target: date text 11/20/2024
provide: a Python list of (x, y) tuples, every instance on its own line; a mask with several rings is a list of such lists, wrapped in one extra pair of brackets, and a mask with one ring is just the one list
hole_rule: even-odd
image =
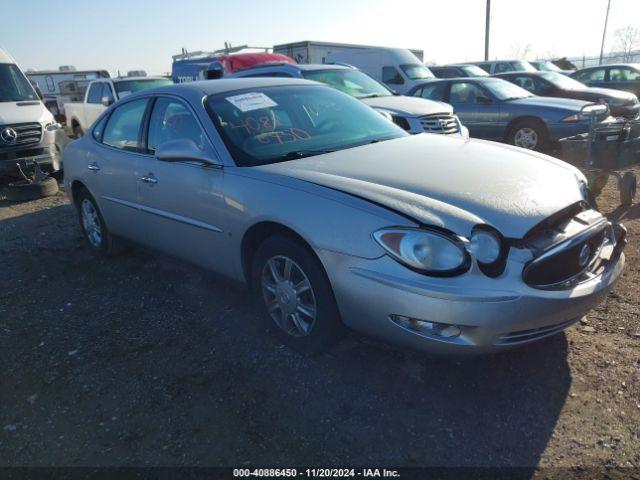
[(287, 477), (292, 478), (296, 477), (309, 478), (355, 478), (359, 477), (366, 478), (399, 478), (400, 474), (397, 470), (374, 468), (348, 469), (330, 468), (313, 468), (301, 470), (281, 468), (275, 468), (271, 469), (233, 469), (233, 478), (253, 477), (264, 478), (271, 477), (275, 478), (282, 477)]

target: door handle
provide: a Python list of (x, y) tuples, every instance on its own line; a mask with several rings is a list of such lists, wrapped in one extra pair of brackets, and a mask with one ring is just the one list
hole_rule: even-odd
[(100, 171), (100, 166), (95, 162), (93, 162), (87, 165), (87, 169), (93, 171)]
[(139, 180), (145, 183), (153, 184), (157, 184), (158, 182), (158, 180), (152, 175), (154, 174), (148, 174), (150, 175), (140, 177), (140, 179)]

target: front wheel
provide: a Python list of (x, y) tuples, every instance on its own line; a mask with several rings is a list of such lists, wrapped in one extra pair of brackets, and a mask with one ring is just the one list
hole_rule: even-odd
[(508, 143), (523, 148), (533, 150), (540, 150), (548, 143), (548, 135), (545, 127), (539, 122), (532, 120), (525, 120), (514, 125), (510, 130), (508, 137)]
[(252, 285), (262, 310), (268, 329), (276, 333), (284, 343), (305, 353), (315, 353), (326, 349), (338, 336), (342, 327), (336, 303), (331, 286), (321, 263), (309, 248), (297, 241), (283, 236), (275, 236), (264, 241), (255, 255), (252, 267)]

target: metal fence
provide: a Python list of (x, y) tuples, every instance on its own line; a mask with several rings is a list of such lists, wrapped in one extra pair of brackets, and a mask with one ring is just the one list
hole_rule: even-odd
[[(627, 55), (620, 53), (612, 53), (604, 55), (602, 60), (602, 64), (625, 63), (640, 63), (640, 50), (636, 50)], [(587, 57), (586, 55), (581, 57), (569, 57), (568, 60), (572, 62), (577, 68), (581, 68), (600, 65), (600, 57), (598, 56)]]

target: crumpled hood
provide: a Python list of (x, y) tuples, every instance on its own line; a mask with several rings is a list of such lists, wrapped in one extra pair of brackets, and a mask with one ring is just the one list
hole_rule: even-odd
[(507, 237), (522, 238), (526, 232), (542, 220), (568, 206), (582, 200), (577, 169), (554, 158), (505, 145), (479, 140), (467, 140), (436, 135), (420, 134), (322, 155), (257, 167), (262, 170), (307, 181), (351, 194), (378, 203), (425, 224), (441, 226), (467, 236), (475, 224), (482, 223), (492, 225)]
[(625, 100), (631, 103), (635, 103), (634, 100), (635, 95), (629, 92), (624, 91), (605, 88), (585, 88), (584, 90), (580, 89), (579, 92), (584, 92), (589, 94), (593, 94), (594, 98), (599, 97), (614, 98), (620, 100)]
[(373, 108), (385, 110), (394, 114), (415, 116), (419, 116), (443, 113), (453, 114), (453, 108), (448, 104), (417, 97), (403, 96), (397, 96), (393, 96), (375, 97), (362, 99), (362, 101)]
[(41, 123), (46, 121), (53, 120), (53, 117), (40, 101), (24, 101), (22, 102), (0, 102), (0, 125), (6, 125), (20, 123), (39, 122)]

